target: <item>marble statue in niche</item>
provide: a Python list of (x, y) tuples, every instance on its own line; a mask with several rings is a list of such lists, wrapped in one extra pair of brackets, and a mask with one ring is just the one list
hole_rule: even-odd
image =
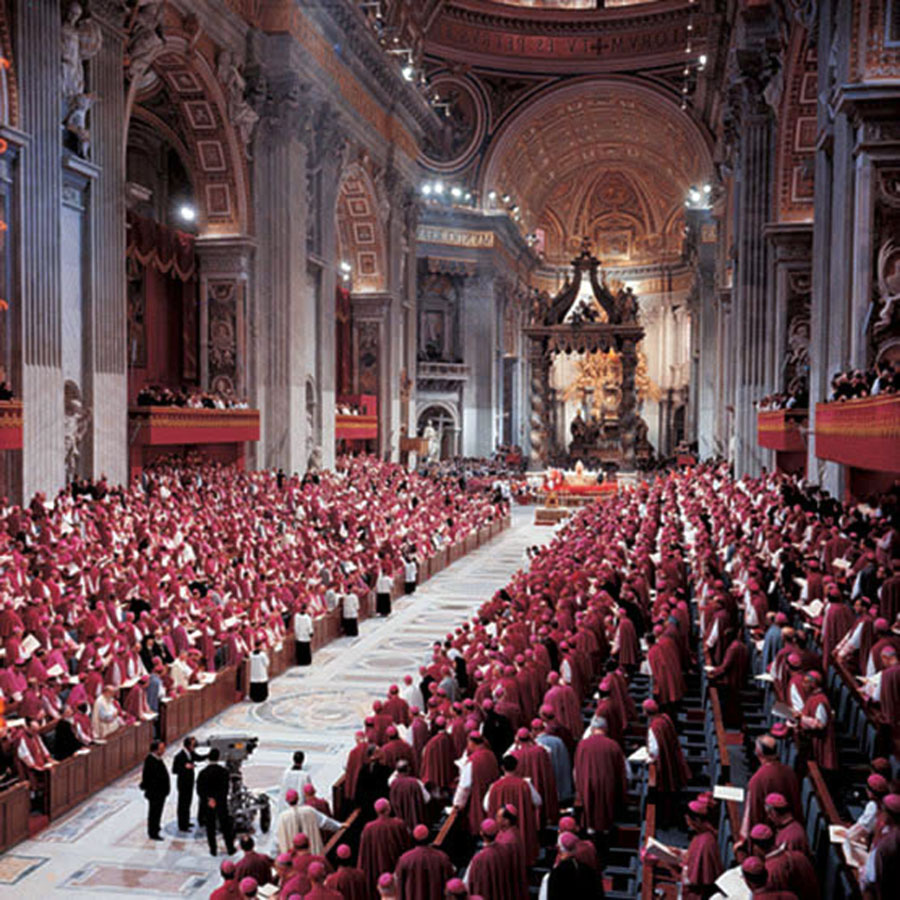
[(81, 392), (79, 386), (71, 379), (65, 381), (64, 390), (64, 437), (66, 480), (70, 482), (79, 475), (79, 466), (81, 455), (81, 447), (88, 430), (91, 418), (91, 411), (84, 406)]
[(127, 47), (128, 64), (127, 69), (128, 78), (132, 80), (140, 80), (147, 71), (153, 60), (162, 48), (165, 41), (162, 21), (165, 4), (164, 0), (133, 0), (128, 18), (129, 41)]
[(90, 138), (87, 117), (94, 100), (93, 96), (85, 92), (85, 63), (97, 55), (102, 47), (102, 33), (99, 26), (83, 9), (82, 5), (75, 0), (68, 7), (61, 29), (61, 84), (63, 99), (63, 120), (67, 147), (85, 159), (89, 154)]
[(238, 133), (246, 156), (250, 158), (249, 149), (255, 127), (260, 117), (253, 105), (247, 99), (247, 82), (233, 53), (227, 49), (221, 51), (217, 59), (217, 75), (226, 95), (228, 116)]

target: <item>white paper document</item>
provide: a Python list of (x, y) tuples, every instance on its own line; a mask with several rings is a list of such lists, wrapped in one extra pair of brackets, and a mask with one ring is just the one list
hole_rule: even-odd
[(743, 802), (744, 798), (744, 789), (739, 787), (724, 785), (715, 785), (713, 792), (714, 799), (739, 802)]
[(747, 900), (752, 897), (752, 893), (747, 886), (742, 874), (740, 866), (725, 871), (714, 883), (727, 898), (747, 898)]

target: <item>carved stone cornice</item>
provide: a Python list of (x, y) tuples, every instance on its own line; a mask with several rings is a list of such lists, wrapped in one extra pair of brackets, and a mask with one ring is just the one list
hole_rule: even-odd
[(309, 141), (316, 107), (311, 85), (303, 80), (294, 72), (268, 77), (265, 98), (261, 105), (261, 113), (259, 125), (259, 133), (264, 140), (281, 140), (292, 138)]
[(404, 81), (394, 60), (386, 54), (377, 41), (364, 14), (356, 5), (348, 0), (321, 0), (318, 6), (325, 11), (328, 17), (341, 32), (344, 39), (345, 52), (356, 59), (369, 75), (374, 79), (390, 100), (399, 104), (428, 135), (437, 136), (442, 126), (435, 113), (413, 85)]
[(765, 225), (763, 231), (775, 251), (775, 262), (794, 262), (800, 264), (810, 264), (812, 252), (813, 228), (812, 223), (789, 223), (773, 222)]
[(128, 5), (122, 0), (90, 0), (86, 3), (82, 1), (82, 5), (86, 7), (89, 14), (100, 23), (120, 33), (124, 39), (128, 16)]

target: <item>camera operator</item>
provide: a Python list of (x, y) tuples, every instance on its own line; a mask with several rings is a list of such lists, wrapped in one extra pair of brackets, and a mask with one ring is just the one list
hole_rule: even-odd
[(172, 768), (172, 772), (176, 777), (176, 783), (178, 795), (177, 807), (178, 831), (185, 832), (191, 829), (190, 812), (195, 782), (195, 767), (197, 762), (207, 759), (208, 754), (201, 754), (196, 751), (197, 742), (195, 737), (186, 737), (183, 742), (183, 747), (174, 757)]
[(229, 856), (235, 854), (233, 824), (228, 808), (229, 782), (229, 772), (220, 762), (220, 750), (213, 746), (208, 755), (209, 763), (197, 778), (197, 790), (201, 810), (203, 810), (210, 853), (213, 857), (217, 855), (217, 842), (216, 838), (217, 826), (221, 829)]

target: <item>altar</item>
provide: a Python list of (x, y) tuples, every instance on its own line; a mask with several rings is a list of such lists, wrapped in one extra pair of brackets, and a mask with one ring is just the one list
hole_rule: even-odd
[[(570, 469), (579, 462), (605, 471), (634, 470), (647, 453), (646, 426), (637, 414), (636, 376), (638, 367), (638, 344), (645, 333), (638, 321), (638, 300), (630, 289), (623, 285), (614, 292), (600, 276), (600, 261), (593, 256), (586, 238), (579, 256), (572, 260), (573, 274), (556, 296), (546, 301), (537, 298), (524, 333), (528, 341), (531, 373), (530, 461), (533, 469), (557, 466)], [(587, 375), (582, 387), (575, 375), (575, 370)]]

